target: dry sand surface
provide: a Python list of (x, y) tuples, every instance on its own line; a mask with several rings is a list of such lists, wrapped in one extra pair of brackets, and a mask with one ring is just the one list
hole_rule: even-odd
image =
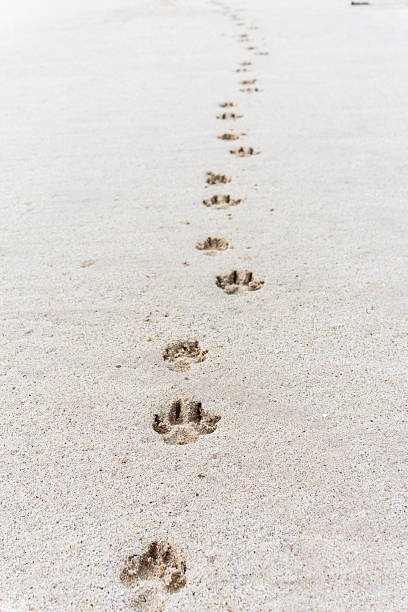
[(408, 3), (383, 0), (359, 7), (346, 0), (169, 0), (1, 1), (0, 37), (2, 366), (1, 370), (2, 486), (0, 611), (177, 610), (189, 611), (408, 610), (407, 480), (408, 244), (407, 106)]

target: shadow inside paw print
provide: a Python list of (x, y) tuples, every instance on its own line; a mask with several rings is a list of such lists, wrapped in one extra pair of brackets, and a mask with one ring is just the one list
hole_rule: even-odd
[(202, 403), (194, 400), (182, 401), (184, 400), (176, 400), (171, 405), (169, 410), (154, 415), (152, 427), (158, 433), (162, 435), (165, 443), (175, 445), (183, 445), (197, 441), (201, 435), (206, 435), (214, 432), (221, 417), (209, 414), (204, 411), (202, 407)]

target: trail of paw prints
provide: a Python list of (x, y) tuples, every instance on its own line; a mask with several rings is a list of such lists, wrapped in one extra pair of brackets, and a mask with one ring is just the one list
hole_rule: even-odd
[(244, 271), (234, 270), (228, 274), (216, 276), (216, 285), (226, 293), (230, 295), (232, 294), (241, 293), (248, 291), (256, 291), (262, 288), (264, 284), (264, 281), (255, 278), (252, 272), (246, 270)]
[[(238, 41), (245, 45), (250, 45), (245, 48), (249, 51), (253, 51), (255, 55), (269, 55), (269, 51), (262, 51), (257, 48), (251, 40), (248, 33), (239, 33)], [(255, 25), (250, 25), (245, 22), (243, 18), (235, 13), (229, 15), (230, 19), (234, 22), (237, 27), (242, 28), (246, 28), (247, 32), (251, 32), (259, 30), (259, 26)]]
[(162, 609), (165, 599), (186, 586), (186, 578), (187, 566), (183, 555), (167, 542), (153, 541), (149, 545), (146, 551), (141, 554), (133, 554), (127, 557), (120, 575), (120, 579), (130, 592), (130, 602), (133, 608), (140, 611), (148, 611), (157, 612)]
[(189, 370), (192, 364), (200, 363), (205, 360), (208, 352), (207, 350), (201, 350), (200, 346), (198, 341), (182, 340), (184, 341), (178, 341), (167, 346), (163, 354), (163, 360), (165, 361), (165, 365), (171, 370), (178, 371), (184, 371)]
[[(241, 198), (235, 198), (228, 194), (215, 194), (210, 197), (202, 200), (204, 205), (209, 208), (214, 208), (219, 210), (226, 209), (239, 204), (243, 201)], [(206, 186), (219, 185), (224, 185), (230, 183), (232, 179), (228, 175), (218, 174), (208, 171), (206, 173)]]
[(261, 91), (257, 86), (253, 87), (251, 87), (257, 83), (257, 79), (247, 79), (240, 82), (240, 85), (245, 86), (245, 87), (240, 88), (240, 91), (243, 92), (249, 93), (253, 93)]
[(178, 399), (173, 402), (169, 409), (154, 415), (153, 420), (152, 427), (154, 431), (162, 436), (165, 443), (173, 445), (182, 445), (196, 442), (200, 436), (207, 435), (213, 433), (216, 429), (221, 417), (204, 411), (202, 403), (193, 399), (189, 400), (182, 400)]
[(237, 73), (246, 73), (251, 71), (252, 69), (252, 62), (248, 61), (244, 61), (239, 64), (237, 69), (236, 70)]

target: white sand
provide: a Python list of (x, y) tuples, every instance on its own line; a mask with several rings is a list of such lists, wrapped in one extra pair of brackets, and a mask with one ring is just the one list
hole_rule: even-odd
[[(1, 611), (172, 610), (388, 610), (408, 610), (407, 479), (408, 240), (407, 105), (408, 12), (403, 2), (374, 2), (368, 7), (351, 7), (347, 0), (228, 0), (230, 7), (240, 6), (249, 31), (208, 1), (115, 0), (3, 2), (0, 30), (1, 151), (2, 417), (2, 536), (0, 600)], [(178, 398), (195, 398), (209, 414), (221, 417), (214, 432), (182, 446), (167, 444), (152, 427), (152, 418)], [(173, 594), (165, 590), (170, 578), (124, 582), (120, 577), (128, 555), (143, 553), (153, 540), (168, 541), (186, 566), (185, 585)], [(198, 340), (207, 357), (184, 372), (168, 369), (162, 355), (167, 345), (179, 339)], [(228, 295), (215, 285), (215, 277), (235, 269), (250, 270), (266, 284), (258, 291)], [(215, 193), (229, 193), (246, 201), (225, 211), (205, 207), (201, 201)], [(208, 236), (227, 238), (234, 247), (210, 257), (194, 246)], [(244, 117), (235, 123), (216, 120), (221, 101), (233, 100)], [(231, 175), (231, 184), (205, 188), (205, 171)], [(262, 155), (240, 159), (227, 152), (240, 146), (253, 146)], [(224, 142), (215, 137), (228, 129), (248, 134), (237, 142)], [(257, 78), (260, 93), (240, 92), (239, 80)], [(267, 56), (257, 56), (238, 40), (243, 31)], [(239, 62), (253, 60), (252, 72), (236, 73)]]

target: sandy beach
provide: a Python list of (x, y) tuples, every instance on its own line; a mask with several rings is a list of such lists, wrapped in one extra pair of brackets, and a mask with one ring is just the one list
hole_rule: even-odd
[(1, 527), (0, 611), (53, 611), (397, 611), (408, 610), (407, 424), (408, 420), (408, 239), (407, 108), (408, 2), (385, 0), (353, 7), (348, 0), (224, 0), (86, 0), (29, 2), (0, 0), (1, 180)]

